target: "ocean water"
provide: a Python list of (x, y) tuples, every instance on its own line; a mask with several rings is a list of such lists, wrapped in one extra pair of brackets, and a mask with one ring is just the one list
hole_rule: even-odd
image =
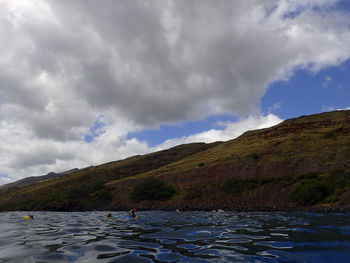
[(33, 212), (34, 220), (24, 220), (25, 212), (6, 212), (0, 213), (0, 262), (110, 262), (318, 262), (350, 262), (350, 213), (327, 214), (313, 213), (258, 212), (252, 213), (225, 212), (221, 213), (195, 211), (190, 212), (139, 211), (137, 218), (133, 219), (128, 218), (126, 212), (112, 212), (114, 219), (106, 219), (107, 212), (76, 212), (72, 213), (54, 212)]

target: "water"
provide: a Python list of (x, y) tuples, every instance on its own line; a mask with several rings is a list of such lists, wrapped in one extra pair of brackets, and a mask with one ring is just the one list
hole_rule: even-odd
[(222, 213), (204, 212), (172, 212), (151, 211), (137, 213), (139, 217), (135, 219), (129, 219), (124, 212), (113, 212), (114, 219), (106, 219), (107, 212), (82, 212), (72, 213), (50, 212), (33, 212), (35, 220), (24, 220), (25, 212), (12, 212), (0, 213), (0, 262), (121, 262), (318, 262), (350, 262), (350, 214), (282, 213), (244, 213), (226, 212)]

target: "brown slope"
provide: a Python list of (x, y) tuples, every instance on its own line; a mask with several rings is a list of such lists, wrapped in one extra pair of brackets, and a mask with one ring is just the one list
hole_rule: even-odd
[[(337, 169), (350, 170), (350, 111), (336, 111), (292, 119), (270, 128), (247, 132), (238, 138), (224, 143), (206, 146), (202, 144), (185, 145), (161, 152), (143, 156), (137, 156), (121, 161), (94, 167), (88, 168), (58, 181), (53, 181), (22, 189), (16, 192), (3, 194), (0, 198), (0, 208), (13, 209), (33, 207), (33, 204), (26, 202), (32, 200), (36, 209), (72, 210), (101, 209), (127, 209), (134, 205), (141, 209), (152, 209), (169, 208), (175, 206), (187, 207), (189, 209), (209, 209), (220, 206), (230, 209), (267, 210), (275, 209), (280, 210), (295, 208), (295, 204), (289, 199), (289, 194), (295, 186), (293, 180), (283, 180), (278, 184), (271, 183), (242, 193), (238, 196), (228, 196), (220, 192), (220, 186), (229, 178), (260, 178), (267, 177), (286, 178), (311, 172), (325, 174)], [(147, 202), (133, 203), (128, 199), (132, 186), (151, 176), (155, 176), (166, 183), (176, 186), (179, 192), (173, 199), (167, 202)], [(333, 201), (342, 206), (350, 199), (349, 184), (342, 188), (343, 193), (337, 193)], [(108, 200), (98, 199), (107, 193), (112, 196)], [(97, 179), (101, 179), (104, 184), (92, 187), (92, 185), (98, 183)], [(5, 205), (17, 200), (17, 204)], [(81, 194), (81, 189), (89, 193)], [(45, 200), (38, 204), (38, 199)]]
[(210, 144), (200, 143), (195, 143), (177, 146), (170, 149), (156, 152), (149, 154), (131, 157), (124, 160), (102, 164), (102, 165), (89, 167), (68, 175), (23, 187), (17, 187), (4, 191), (0, 191), (0, 210), (12, 210), (16, 209), (33, 210), (45, 209), (54, 210), (74, 210), (97, 209), (102, 205), (97, 199), (96, 202), (89, 202), (89, 199), (96, 199), (99, 193), (104, 190), (103, 185), (108, 181), (134, 176), (138, 174), (147, 172), (202, 151), (206, 150), (219, 144), (219, 142)]
[(45, 175), (39, 176), (35, 176), (27, 177), (23, 179), (10, 183), (3, 185), (0, 186), (0, 190), (6, 190), (11, 188), (15, 188), (22, 187), (32, 184), (40, 182), (57, 177), (65, 175), (78, 171), (80, 169), (75, 168), (64, 172), (58, 173), (51, 172)]
[[(221, 182), (227, 178), (233, 176), (241, 178), (288, 175), (294, 175), (312, 172), (325, 172), (333, 170), (350, 168), (350, 111), (336, 111), (290, 119), (270, 128), (246, 132), (236, 139), (228, 141), (217, 146), (155, 170), (148, 172), (140, 177), (152, 175), (163, 177), (169, 183), (180, 185), (196, 184), (202, 181), (209, 182)], [(134, 181), (136, 178), (130, 178), (130, 182)], [(200, 163), (205, 164), (201, 167)]]
[[(205, 209), (221, 205), (231, 209), (263, 207), (267, 209), (289, 209), (294, 206), (290, 200), (288, 194), (292, 189), (292, 183), (285, 187), (277, 186), (262, 187), (255, 192), (243, 194), (239, 197), (234, 198), (224, 195), (218, 191), (220, 185), (230, 177), (245, 178), (278, 177), (283, 176), (287, 177), (310, 173), (328, 173), (335, 170), (350, 170), (350, 111), (336, 111), (291, 119), (273, 127), (265, 129), (247, 132), (238, 138), (221, 144), (217, 146), (155, 170), (134, 177), (111, 182), (107, 185), (112, 188), (123, 188), (126, 192), (118, 196), (117, 203), (113, 204), (117, 207), (119, 202), (127, 203), (127, 206), (134, 205), (153, 208), (160, 206), (148, 203), (132, 204), (122, 196), (127, 196), (132, 186), (150, 176), (156, 176), (161, 180), (167, 183), (178, 187), (180, 193), (170, 206), (175, 205), (197, 209)], [(192, 191), (201, 191), (201, 199), (190, 201), (182, 198)], [(163, 204), (166, 208), (168, 204)]]

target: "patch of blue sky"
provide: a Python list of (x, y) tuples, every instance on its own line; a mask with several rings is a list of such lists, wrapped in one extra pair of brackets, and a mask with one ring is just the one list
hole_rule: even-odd
[(215, 115), (211, 116), (199, 121), (189, 122), (173, 125), (161, 125), (158, 129), (154, 129), (144, 130), (140, 132), (132, 133), (127, 134), (128, 139), (135, 138), (141, 141), (146, 141), (150, 147), (158, 145), (164, 142), (169, 139), (175, 138), (179, 138), (191, 135), (200, 133), (214, 128), (217, 130), (221, 130), (225, 128), (224, 126), (220, 125), (219, 126), (220, 122), (234, 122), (238, 120), (236, 117), (227, 114), (223, 115)]
[[(317, 3), (313, 6), (313, 10), (317, 12), (329, 12), (330, 10), (341, 11), (350, 12), (350, 0), (338, 0), (335, 4), (333, 3), (328, 4), (330, 5), (325, 5), (321, 3), (321, 5), (317, 5)], [(283, 14), (283, 19), (293, 19), (297, 17), (304, 11), (305, 7), (305, 6), (301, 5), (297, 5), (295, 9), (290, 11)], [(265, 18), (267, 18), (272, 14), (275, 12), (278, 7), (278, 4), (274, 4), (270, 8), (266, 10)]]
[(350, 12), (350, 1), (348, 0), (339, 0), (334, 4), (335, 3), (331, 3), (328, 5), (322, 5), (322, 7), (321, 7), (317, 5), (313, 7), (313, 10), (319, 12), (329, 13), (330, 11), (343, 12)]
[[(316, 4), (313, 8), (314, 11), (323, 12), (330, 12), (328, 11), (333, 10), (340, 11), (338, 10), (346, 11), (350, 11), (350, 1), (348, 0), (340, 0), (335, 4), (331, 3), (330, 5), (326, 5), (326, 6), (322, 4), (321, 6), (317, 5), (317, 2)], [(295, 18), (300, 15), (303, 11), (304, 10), (302, 6), (297, 6), (297, 8), (296, 9), (286, 13), (283, 16), (284, 19), (291, 19)]]
[(9, 177), (9, 175), (4, 173), (0, 173), (0, 185), (6, 184), (12, 182), (10, 181), (14, 181)]
[(333, 7), (339, 10), (343, 10), (350, 11), (350, 1), (348, 0), (341, 0)]
[(337, 67), (330, 67), (315, 74), (302, 70), (297, 71), (292, 78), (287, 81), (279, 81), (271, 84), (261, 101), (261, 109), (264, 114), (272, 113), (283, 119), (287, 119), (304, 115), (308, 115), (330, 110), (345, 109), (350, 107), (350, 59)]
[[(265, 95), (260, 102), (261, 109), (263, 116), (271, 113), (278, 116), (282, 119), (286, 119), (338, 109), (345, 109), (350, 107), (350, 59), (340, 66), (327, 68), (315, 74), (302, 70), (296, 71), (292, 78), (287, 81), (279, 81), (271, 84), (268, 89)], [(222, 122), (229, 121), (233, 122), (238, 121), (238, 118), (228, 115), (215, 115), (200, 121), (190, 122), (174, 125), (162, 125), (157, 129), (144, 130), (140, 132), (132, 133), (128, 133), (128, 139), (135, 138), (141, 141), (146, 141), (150, 147), (158, 145), (169, 139), (182, 137), (203, 132), (214, 128), (218, 130), (224, 129), (226, 127), (215, 124)]]
[(296, 8), (296, 9), (289, 12), (284, 13), (283, 15), (283, 19), (293, 19), (297, 17), (303, 12), (303, 8), (299, 7)]
[(88, 143), (91, 143), (95, 138), (100, 136), (105, 132), (103, 128), (104, 128), (106, 124), (102, 121), (102, 117), (98, 117), (100, 118), (97, 118), (93, 125), (89, 130), (89, 133), (87, 134), (83, 134), (82, 136), (84, 141)]

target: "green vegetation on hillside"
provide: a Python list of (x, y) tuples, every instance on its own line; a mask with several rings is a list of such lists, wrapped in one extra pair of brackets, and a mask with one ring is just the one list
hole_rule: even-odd
[(153, 201), (157, 200), (164, 201), (169, 199), (175, 195), (176, 191), (174, 187), (166, 185), (165, 183), (160, 181), (155, 178), (151, 177), (138, 184), (134, 186), (132, 191), (130, 195), (130, 197), (133, 202), (137, 202), (145, 200), (149, 201)]
[(291, 199), (295, 202), (300, 205), (311, 205), (316, 204), (322, 201), (328, 196), (330, 195), (332, 191), (331, 187), (322, 182), (321, 182), (316, 179), (306, 179), (297, 184), (295, 188), (290, 194)]
[(292, 177), (281, 176), (283, 177), (267, 177), (255, 178), (241, 179), (234, 177), (230, 178), (223, 183), (220, 190), (224, 193), (226, 194), (237, 195), (243, 192), (252, 190), (260, 186), (267, 184), (273, 184), (278, 183), (282, 181), (286, 182), (291, 181)]
[(318, 175), (313, 173), (302, 175), (297, 177), (298, 182), (294, 189), (290, 194), (291, 199), (295, 202), (301, 205), (311, 205), (316, 204), (325, 200), (332, 201), (337, 201), (343, 193), (346, 188), (350, 185), (350, 172), (342, 170), (333, 171), (326, 175)]
[[(55, 210), (68, 211), (104, 209), (129, 209), (131, 204), (141, 209), (147, 209), (147, 200), (167, 200), (156, 204), (162, 206), (173, 204), (203, 209), (223, 205), (230, 209), (260, 203), (258, 207), (264, 206), (267, 199), (266, 207), (274, 207), (278, 202), (281, 210), (286, 202), (291, 210), (297, 204), (305, 206), (336, 206), (350, 209), (350, 187), (349, 183), (350, 157), (350, 111), (335, 111), (287, 120), (273, 127), (247, 132), (235, 139), (229, 141), (210, 144), (196, 143), (178, 146), (170, 149), (144, 155), (140, 155), (114, 162), (89, 167), (64, 175), (27, 186), (0, 191), (0, 210)], [(162, 193), (147, 193), (147, 188), (143, 185), (136, 187), (139, 183), (152, 177), (156, 181), (165, 183)], [(177, 195), (173, 194), (170, 186), (177, 188)], [(308, 192), (314, 192), (313, 197), (307, 196)]]
[(130, 178), (176, 161), (218, 145), (219, 143), (206, 144), (204, 143), (193, 143), (191, 144), (177, 146), (170, 149), (140, 156), (131, 157), (124, 160), (108, 163), (103, 165), (87, 167), (71, 174), (23, 187), (11, 188), (0, 192), (0, 211), (17, 210), (49, 210), (70, 211), (100, 209), (107, 209), (117, 193), (118, 186), (107, 184), (117, 179)]
[(15, 199), (15, 201), (6, 203), (0, 205), (0, 210), (62, 210), (66, 211), (95, 209), (97, 207), (103, 207), (109, 204), (113, 197), (112, 193), (104, 187), (104, 183), (99, 180), (95, 181), (85, 182), (78, 184), (71, 184), (66, 186), (64, 190), (59, 191), (54, 189), (50, 192), (35, 192), (36, 195), (27, 191), (27, 197), (20, 197)]
[(224, 194), (236, 196), (244, 192), (248, 192), (266, 184), (278, 184), (282, 187), (288, 187), (292, 189), (289, 195), (292, 201), (299, 205), (314, 205), (326, 201), (332, 202), (337, 201), (345, 190), (350, 188), (350, 171), (337, 170), (326, 174), (309, 173), (298, 175), (293, 177), (289, 176), (269, 177), (255, 178), (241, 179), (234, 177), (230, 178), (223, 183), (220, 189)]

